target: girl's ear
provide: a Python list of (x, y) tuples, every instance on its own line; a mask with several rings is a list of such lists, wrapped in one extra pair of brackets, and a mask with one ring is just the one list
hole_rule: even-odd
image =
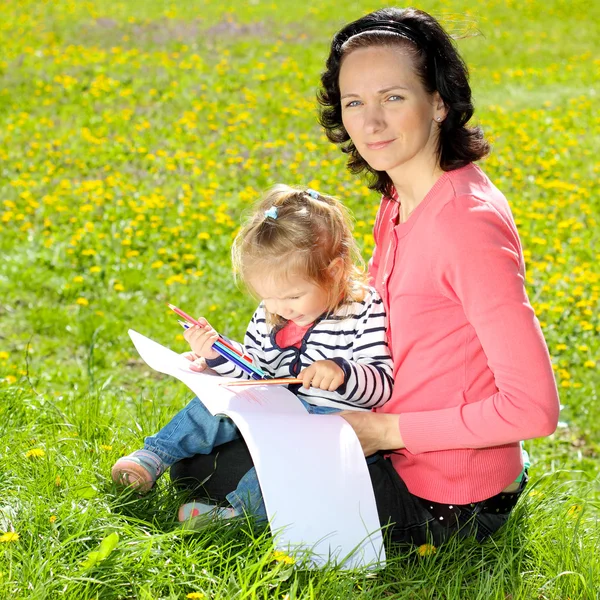
[(340, 256), (331, 261), (327, 268), (329, 275), (333, 281), (338, 282), (340, 281), (343, 275), (344, 269), (344, 261)]

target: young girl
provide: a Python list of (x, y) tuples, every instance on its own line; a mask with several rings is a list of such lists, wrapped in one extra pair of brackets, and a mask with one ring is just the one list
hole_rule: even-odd
[[(303, 383), (289, 386), (310, 413), (325, 414), (346, 410), (367, 410), (381, 406), (390, 398), (392, 390), (392, 363), (386, 339), (386, 319), (381, 299), (366, 283), (366, 277), (354, 238), (348, 213), (336, 199), (315, 192), (278, 184), (268, 192), (234, 242), (232, 254), (235, 274), (261, 302), (250, 321), (243, 345), (231, 341), (239, 350), (252, 357), (254, 364), (272, 377), (298, 377)], [(212, 416), (198, 398), (194, 399), (155, 435), (146, 438), (144, 448), (118, 460), (112, 469), (113, 480), (144, 492), (149, 490), (168, 467), (179, 460), (198, 454), (208, 454), (217, 446), (238, 438), (238, 431), (230, 418)], [(266, 514), (253, 468), (240, 482), (237, 489), (227, 496), (233, 508), (213, 510), (214, 506), (192, 503), (182, 506), (179, 515), (180, 521), (210, 510), (227, 517), (250, 512), (262, 516)], [(215, 352), (212, 347), (218, 336), (205, 318), (184, 333), (195, 358), (202, 357), (211, 369), (227, 377), (248, 378), (247, 373)]]

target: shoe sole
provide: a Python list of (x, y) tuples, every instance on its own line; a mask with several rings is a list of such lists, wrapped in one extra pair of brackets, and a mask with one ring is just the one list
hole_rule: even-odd
[(133, 461), (125, 459), (121, 459), (116, 462), (111, 471), (112, 480), (118, 485), (132, 489), (140, 493), (147, 493), (153, 486), (155, 482), (148, 479), (149, 473), (144, 467)]

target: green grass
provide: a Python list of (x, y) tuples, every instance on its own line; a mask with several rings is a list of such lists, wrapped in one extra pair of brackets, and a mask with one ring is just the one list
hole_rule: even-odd
[[(190, 394), (174, 380), (160, 377), (142, 364), (127, 336), (129, 326), (179, 351), (186, 347), (164, 302), (171, 301), (196, 314), (205, 314), (219, 331), (240, 338), (255, 304), (235, 287), (230, 274), (229, 247), (243, 214), (264, 188), (275, 182), (306, 185), (340, 196), (356, 214), (356, 236), (367, 257), (372, 249), (371, 228), (379, 199), (345, 171), (343, 156), (326, 141), (316, 121), (315, 93), (330, 37), (340, 25), (380, 5), (359, 0), (355, 2), (251, 3), (178, 2), (26, 1), (4, 5), (0, 25), (0, 534), (15, 531), (19, 539), (0, 543), (0, 599), (183, 598), (194, 591), (210, 598), (269, 598), (552, 599), (599, 598), (599, 476), (600, 405), (597, 392), (600, 355), (599, 187), (600, 120), (596, 110), (599, 76), (598, 3), (530, 0), (474, 4), (452, 0), (421, 3), (455, 32), (481, 31), (458, 42), (471, 70), (478, 119), (494, 143), (494, 152), (482, 165), (510, 201), (526, 252), (528, 289), (550, 348), (563, 406), (560, 428), (550, 438), (526, 442), (533, 459), (532, 485), (505, 529), (489, 543), (454, 542), (429, 557), (391, 549), (387, 570), (377, 574), (296, 570), (273, 558), (269, 533), (249, 521), (196, 533), (182, 531), (175, 521), (176, 507), (186, 498), (163, 480), (147, 498), (117, 495), (108, 476), (112, 463), (169, 420)], [(116, 547), (95, 565), (84, 562), (113, 531), (120, 536)], [(26, 457), (31, 449), (43, 449), (44, 457)]]

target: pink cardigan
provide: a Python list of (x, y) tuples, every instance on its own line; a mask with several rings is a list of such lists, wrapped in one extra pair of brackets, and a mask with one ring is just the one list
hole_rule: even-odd
[(522, 468), (519, 440), (549, 435), (557, 428), (559, 400), (548, 351), (538, 322), (524, 288), (524, 263), (520, 241), (507, 201), (477, 165), (472, 164), (460, 169), (444, 173), (406, 222), (398, 223), (399, 205), (396, 198), (383, 198), (375, 223), (375, 250), (369, 266), (372, 282), (384, 300), (389, 320), (388, 338), (394, 362), (395, 384), (391, 400), (377, 412), (400, 413), (399, 426), (406, 448), (391, 454), (392, 464), (413, 494), (437, 502), (464, 504), (494, 496), (514, 480)]

